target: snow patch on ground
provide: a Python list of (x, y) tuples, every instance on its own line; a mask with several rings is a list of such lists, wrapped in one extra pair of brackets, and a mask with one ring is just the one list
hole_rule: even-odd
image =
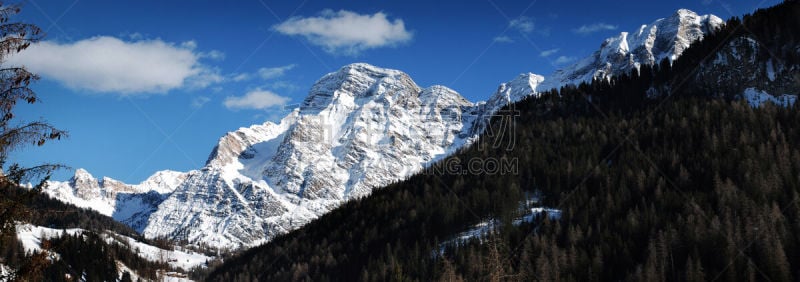
[[(199, 266), (206, 267), (205, 263), (215, 258), (198, 253), (178, 248), (175, 250), (167, 250), (146, 244), (129, 237), (110, 232), (106, 232), (101, 235), (108, 244), (118, 243), (129, 246), (134, 253), (147, 260), (155, 262), (165, 262), (173, 267), (187, 270)], [(65, 233), (69, 235), (81, 234), (87, 230), (77, 228), (69, 229), (56, 229), (26, 224), (17, 224), (17, 237), (22, 244), (26, 252), (33, 252), (40, 251), (42, 240), (52, 239), (60, 237)]]
[[(481, 240), (496, 230), (501, 224), (498, 219), (490, 219), (474, 225), (467, 230), (458, 234), (451, 239), (440, 244), (439, 254), (443, 253), (446, 246), (463, 244), (473, 239)], [(535, 208), (526, 209), (529, 211), (518, 218), (513, 220), (512, 224), (517, 227), (523, 223), (530, 223), (539, 216), (545, 213), (550, 220), (560, 220), (561, 216), (561, 210), (541, 207), (533, 207)]]
[(775, 69), (773, 65), (772, 60), (769, 60), (767, 63), (766, 68), (768, 79), (771, 81), (775, 81), (776, 77), (775, 73)]
[(42, 240), (46, 240), (60, 237), (65, 233), (69, 235), (73, 235), (84, 232), (82, 231), (84, 230), (75, 228), (71, 229), (55, 229), (31, 225), (29, 224), (17, 224), (16, 227), (18, 240), (22, 243), (25, 252), (37, 252), (41, 250), (41, 246)]
[(121, 281), (123, 276), (125, 272), (128, 272), (132, 281), (139, 281), (140, 278), (136, 272), (128, 267), (120, 261), (116, 261), (117, 268), (119, 272), (118, 280)]
[(204, 266), (206, 262), (214, 258), (197, 253), (180, 249), (172, 250), (166, 250), (137, 241), (135, 239), (122, 235), (105, 233), (101, 236), (109, 243), (118, 242), (130, 246), (134, 253), (147, 260), (155, 262), (167, 262), (170, 266), (180, 268), (185, 270), (189, 270), (194, 267), (199, 266)]
[(775, 96), (771, 95), (765, 91), (758, 90), (754, 88), (748, 88), (744, 91), (743, 95), (746, 100), (753, 108), (757, 108), (766, 103), (772, 103), (779, 106), (788, 107), (794, 105), (797, 100), (797, 95), (786, 94), (779, 96)]
[(14, 281), (15, 275), (15, 274), (12, 268), (7, 266), (4, 264), (0, 263), (0, 282), (13, 281)]

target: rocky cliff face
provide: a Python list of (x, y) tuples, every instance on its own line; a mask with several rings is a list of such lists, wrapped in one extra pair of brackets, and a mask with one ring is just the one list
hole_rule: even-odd
[[(799, 67), (773, 58), (772, 51), (767, 50), (757, 40), (747, 36), (743, 36), (733, 40), (726, 45), (721, 47), (714, 58), (699, 65), (693, 84), (685, 86), (693, 88), (697, 91), (701, 91), (731, 98), (752, 98), (745, 95), (746, 89), (756, 89), (750, 93), (763, 92), (775, 96), (779, 96), (784, 94), (795, 95), (800, 87), (800, 75), (798, 75)], [(794, 51), (800, 54), (800, 49)]]
[(581, 82), (590, 82), (594, 79), (606, 79), (614, 75), (630, 72), (631, 69), (636, 68), (643, 64), (655, 64), (664, 59), (674, 60), (682, 54), (685, 49), (689, 47), (692, 42), (702, 39), (704, 35), (714, 31), (723, 25), (724, 21), (713, 15), (700, 15), (685, 9), (680, 9), (668, 18), (659, 19), (648, 25), (642, 25), (638, 30), (631, 32), (621, 32), (618, 36), (609, 38), (604, 41), (596, 52), (572, 65), (557, 71), (548, 77), (538, 90), (544, 91), (567, 84), (577, 84)]

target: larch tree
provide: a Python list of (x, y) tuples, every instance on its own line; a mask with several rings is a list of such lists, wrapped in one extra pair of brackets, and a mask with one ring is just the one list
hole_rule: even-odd
[[(0, 2), (0, 166), (3, 170), (0, 176), (0, 188), (6, 196), (8, 189), (29, 181), (38, 181), (31, 193), (38, 192), (46, 183), (51, 173), (55, 170), (64, 167), (57, 164), (43, 164), (31, 167), (25, 167), (15, 164), (5, 165), (10, 153), (30, 145), (41, 146), (50, 141), (66, 137), (67, 133), (44, 121), (21, 122), (14, 119), (14, 108), (19, 103), (35, 104), (40, 100), (30, 87), (32, 83), (40, 78), (36, 75), (30, 72), (23, 66), (9, 66), (6, 62), (9, 56), (20, 52), (43, 39), (45, 34), (40, 28), (32, 24), (11, 21), (12, 17), (18, 14), (21, 10), (20, 5), (8, 5)], [(14, 222), (25, 216), (26, 212), (23, 206), (19, 201), (3, 197), (0, 201), (0, 236), (14, 233)]]

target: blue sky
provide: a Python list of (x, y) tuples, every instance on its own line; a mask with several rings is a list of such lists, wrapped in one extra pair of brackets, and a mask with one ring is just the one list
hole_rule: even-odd
[[(183, 171), (201, 168), (219, 137), (237, 128), (283, 117), (292, 104), (301, 102), (312, 84), (321, 76), (355, 61), (406, 71), (422, 87), (439, 84), (455, 89), (473, 102), (486, 99), (500, 84), (524, 72), (546, 74), (597, 49), (603, 39), (670, 15), (682, 7), (703, 14), (712, 13), (724, 19), (779, 3), (775, 0), (759, 3), (747, 1), (531, 1), (470, 0), (466, 1), (274, 1), (244, 0), (231, 4), (214, 1), (177, 1), (27, 0), (16, 19), (38, 25), (47, 31), (47, 40), (10, 61), (23, 63), (43, 77), (34, 86), (43, 103), (19, 106), (18, 120), (44, 119), (70, 132), (70, 138), (14, 153), (10, 161), (28, 165), (50, 162), (86, 169), (96, 176), (106, 176), (136, 184), (158, 170), (167, 169)], [(73, 171), (57, 172), (54, 179), (67, 180)], [(337, 27), (324, 30), (324, 25)]]

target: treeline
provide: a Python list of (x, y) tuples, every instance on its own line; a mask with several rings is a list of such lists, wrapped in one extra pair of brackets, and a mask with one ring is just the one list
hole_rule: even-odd
[(427, 261), (442, 268), (415, 278), (463, 278), (469, 280), (488, 280), (492, 277), (506, 277), (500, 280), (541, 281), (633, 280), (638, 281), (700, 281), (713, 279), (790, 281), (798, 277), (800, 216), (797, 204), (800, 179), (800, 127), (800, 115), (796, 108), (787, 109), (769, 106), (755, 110), (743, 102), (682, 98), (659, 109), (650, 108), (621, 116), (611, 115), (606, 119), (579, 117), (547, 121), (520, 131), (521, 143), (536, 144), (538, 155), (521, 167), (521, 174), (536, 177), (529, 185), (542, 192), (544, 205), (562, 209), (562, 219), (553, 221), (542, 218), (529, 225), (503, 229), (483, 244), (476, 242), (453, 249), (448, 247), (443, 258)]
[(44, 242), (48, 247), (48, 251), (59, 254), (59, 259), (51, 262), (42, 272), (42, 281), (73, 281), (78, 278), (87, 281), (116, 281), (121, 278), (125, 281), (130, 281), (131, 273), (124, 273), (121, 277), (120, 272), (117, 262), (121, 263), (135, 272), (141, 279), (154, 280), (158, 278), (158, 272), (172, 269), (166, 262), (151, 262), (139, 256), (138, 251), (125, 244), (115, 243), (108, 243), (105, 238), (93, 232), (86, 232), (81, 234), (71, 235), (64, 235)]
[(13, 185), (2, 185), (0, 189), (6, 202), (11, 202), (19, 205), (18, 210), (23, 212), (14, 219), (16, 220), (28, 222), (34, 225), (60, 229), (79, 228), (100, 232), (107, 230), (120, 234), (142, 240), (141, 236), (130, 227), (114, 220), (93, 210), (81, 208), (60, 201), (52, 198), (45, 194), (34, 190), (23, 188)]
[[(605, 81), (566, 87), (514, 104), (514, 133), (501, 135), (501, 144), (514, 143), (513, 149), (492, 146), (498, 141), (483, 135), (477, 144), (450, 157), (465, 160), (476, 158), (517, 159), (518, 174), (420, 174), (378, 190), (368, 197), (351, 201), (302, 228), (229, 260), (209, 275), (210, 281), (300, 281), (426, 281), (433, 280), (550, 281), (619, 280), (656, 281), (753, 280), (792, 281), (800, 277), (800, 212), (797, 202), (800, 189), (800, 116), (797, 106), (784, 108), (768, 105), (756, 109), (736, 99), (738, 89), (724, 89), (731, 81), (718, 81), (719, 88), (711, 89), (697, 82), (700, 67), (730, 41), (748, 35), (759, 39), (764, 49), (759, 58), (781, 59), (788, 65), (797, 64), (800, 3), (790, 1), (729, 22), (723, 29), (690, 47), (673, 63), (666, 62)], [(519, 215), (519, 204), (530, 194), (536, 192), (544, 206), (563, 210), (559, 220), (540, 217), (531, 223), (515, 226), (509, 223)], [(494, 217), (505, 223), (489, 237), (439, 251), (443, 242), (470, 226)], [(504, 126), (499, 116), (492, 126)], [(436, 166), (448, 165), (447, 158)]]
[[(0, 262), (14, 269), (16, 281), (73, 281), (81, 277), (88, 281), (115, 281), (119, 278), (117, 262), (121, 262), (145, 279), (157, 279), (157, 271), (173, 270), (168, 264), (152, 262), (140, 257), (135, 250), (126, 244), (106, 242), (99, 234), (110, 232), (128, 236), (145, 243), (167, 249), (173, 248), (169, 242), (162, 240), (147, 240), (127, 226), (97, 212), (61, 202), (35, 190), (23, 188), (9, 184), (0, 186), (3, 195), (1, 209), (5, 225), (0, 236)], [(17, 238), (13, 222), (22, 222), (57, 229), (81, 228), (87, 230), (79, 235), (65, 235), (40, 242), (46, 252), (26, 252)], [(57, 254), (57, 259), (53, 259), (53, 253)]]

